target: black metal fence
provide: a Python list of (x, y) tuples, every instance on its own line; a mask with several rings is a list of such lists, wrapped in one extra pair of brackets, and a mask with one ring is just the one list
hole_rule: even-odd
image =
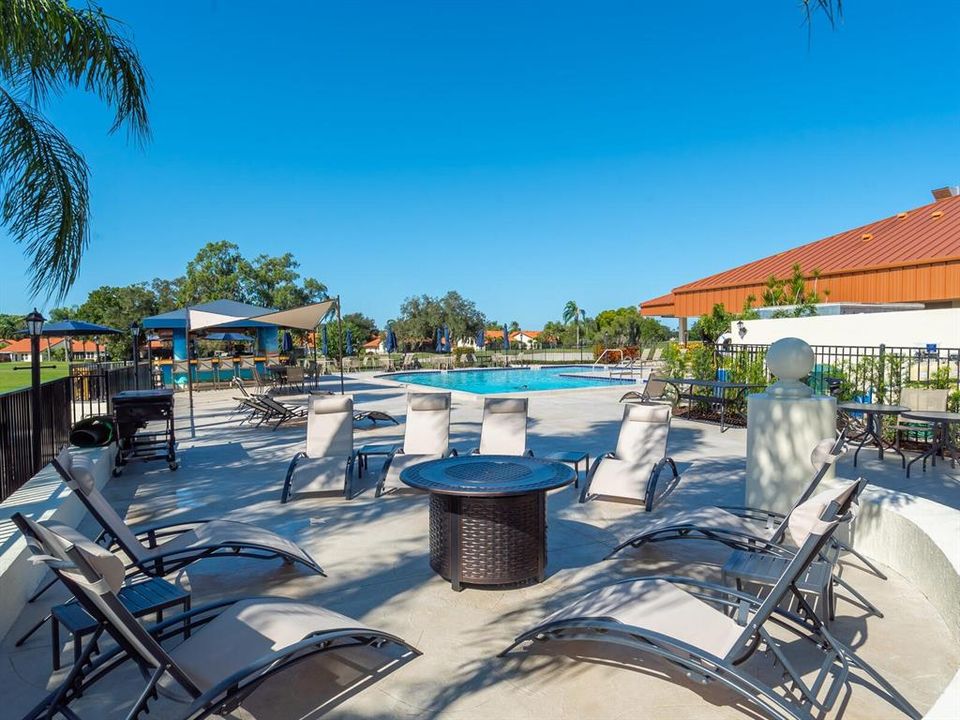
[[(901, 390), (908, 387), (951, 390), (951, 404), (960, 403), (960, 348), (933, 348), (919, 349), (915, 347), (813, 345), (816, 363), (808, 382), (817, 392), (825, 394), (831, 390), (843, 400), (861, 399), (876, 402), (898, 402)], [(768, 345), (729, 345), (716, 351), (716, 368), (732, 373), (762, 377), (766, 381), (771, 380), (764, 364)]]
[[(68, 442), (71, 426), (82, 418), (111, 413), (111, 397), (116, 393), (137, 387), (137, 376), (133, 365), (109, 368), (102, 368), (95, 365), (72, 366), (70, 376), (42, 383), (40, 397), (41, 429), (41, 455), (39, 459), (33, 459), (31, 391), (29, 387), (14, 391), (0, 394), (0, 503), (22, 486)], [(139, 387), (150, 388), (150, 371), (148, 365), (140, 365)]]

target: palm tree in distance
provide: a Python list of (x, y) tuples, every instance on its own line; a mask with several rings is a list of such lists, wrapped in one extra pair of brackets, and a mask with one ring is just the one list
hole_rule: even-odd
[(146, 73), (132, 44), (118, 32), (118, 22), (93, 5), (77, 8), (62, 0), (4, 0), (0, 5), (0, 202), (0, 220), (29, 258), (32, 277), (30, 288), (35, 295), (42, 291), (60, 301), (76, 279), (80, 260), (89, 240), (89, 170), (83, 157), (41, 112), (47, 100), (71, 87), (94, 93), (115, 112), (110, 133), (125, 127), (130, 138), (141, 144), (149, 138)]
[(581, 347), (580, 331), (581, 323), (585, 318), (585, 310), (582, 309), (575, 300), (570, 300), (565, 304), (562, 317), (565, 324), (569, 324), (571, 321), (575, 323), (576, 329), (577, 347)]

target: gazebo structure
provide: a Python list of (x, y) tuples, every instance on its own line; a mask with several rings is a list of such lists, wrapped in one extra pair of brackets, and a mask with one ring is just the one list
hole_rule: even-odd
[(238, 331), (254, 336), (253, 367), (262, 372), (269, 358), (279, 355), (279, 327), (313, 330), (335, 307), (339, 316), (340, 301), (338, 297), (328, 300), (282, 311), (229, 300), (218, 300), (187, 307), (143, 319), (142, 326), (151, 331), (168, 330), (172, 335), (173, 347), (172, 360), (161, 364), (165, 383), (191, 386), (198, 377), (194, 359), (190, 357), (190, 334), (203, 330)]

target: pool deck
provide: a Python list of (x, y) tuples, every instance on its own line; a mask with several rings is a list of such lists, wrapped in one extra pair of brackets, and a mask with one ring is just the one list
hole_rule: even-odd
[[(378, 458), (372, 459), (363, 494), (355, 499), (307, 498), (279, 504), (281, 483), (290, 458), (303, 445), (303, 422), (277, 430), (237, 428), (230, 391), (197, 392), (192, 419), (184, 395), (177, 398), (181, 469), (171, 474), (162, 463), (135, 464), (105, 486), (106, 497), (134, 524), (193, 517), (221, 517), (258, 523), (299, 541), (328, 572), (325, 579), (279, 563), (248, 560), (202, 561), (175, 577), (194, 593), (194, 604), (227, 596), (271, 595), (306, 599), (406, 638), (425, 653), (364, 687), (381, 656), (369, 650), (310, 659), (262, 688), (231, 718), (314, 718), (324, 710), (332, 718), (569, 719), (669, 718), (674, 719), (756, 717), (752, 710), (723, 688), (695, 684), (669, 665), (622, 648), (554, 643), (495, 657), (518, 632), (592, 588), (643, 574), (681, 574), (716, 580), (727, 552), (699, 541), (665, 543), (605, 562), (601, 559), (617, 542), (665, 512), (707, 504), (743, 501), (745, 431), (676, 419), (670, 431), (670, 451), (684, 472), (680, 487), (654, 512), (647, 515), (634, 506), (608, 502), (577, 503), (573, 487), (551, 493), (548, 500), (549, 546), (547, 581), (524, 589), (454, 591), (428, 568), (427, 509), (424, 496), (373, 497)], [(834, 630), (924, 712), (931, 706), (960, 666), (960, 649), (942, 620), (923, 595), (895, 572), (883, 582), (854, 562), (845, 563), (844, 577), (887, 613), (881, 620), (841, 596)], [(538, 455), (561, 450), (585, 450), (593, 457), (614, 446), (622, 410), (621, 387), (531, 393), (528, 444)], [(13, 648), (14, 638), (65, 595), (59, 588), (25, 610), (0, 647), (0, 687), (4, 688), (2, 717), (21, 717), (63, 674), (50, 672), (49, 631), (40, 631), (22, 648)], [(838, 469), (843, 477), (866, 472), (873, 483), (960, 508), (960, 473), (945, 463), (906, 484), (898, 463), (864, 451), (856, 471), (845, 458)], [(123, 715), (123, 702), (138, 689), (139, 675), (129, 668), (77, 703), (82, 716), (107, 720)], [(358, 406), (404, 416), (406, 395), (401, 385), (353, 377), (346, 383)], [(463, 451), (477, 445), (483, 396), (453, 392), (452, 444)], [(841, 700), (845, 718), (860, 720), (903, 717), (858, 681)], [(354, 444), (402, 442), (403, 426), (357, 424)], [(165, 699), (153, 704), (151, 718), (175, 717), (180, 706)], [(779, 674), (760, 654), (747, 664), (769, 680)], [(810, 655), (798, 647), (800, 665), (808, 672)], [(90, 535), (96, 530), (89, 517), (80, 527)], [(304, 404), (305, 396), (286, 396), (285, 401)], [(323, 385), (339, 390), (337, 379)]]

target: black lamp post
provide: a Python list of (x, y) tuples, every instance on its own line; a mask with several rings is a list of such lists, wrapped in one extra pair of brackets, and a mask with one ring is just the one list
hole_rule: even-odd
[(130, 325), (130, 330), (132, 335), (133, 347), (133, 357), (135, 376), (135, 389), (139, 390), (139, 353), (138, 340), (141, 330), (139, 324), (135, 321)]
[(32, 452), (33, 468), (34, 472), (38, 472), (42, 466), (42, 418), (40, 364), (40, 339), (45, 318), (34, 308), (33, 312), (26, 316), (25, 320), (30, 339), (31, 355), (31, 390)]

